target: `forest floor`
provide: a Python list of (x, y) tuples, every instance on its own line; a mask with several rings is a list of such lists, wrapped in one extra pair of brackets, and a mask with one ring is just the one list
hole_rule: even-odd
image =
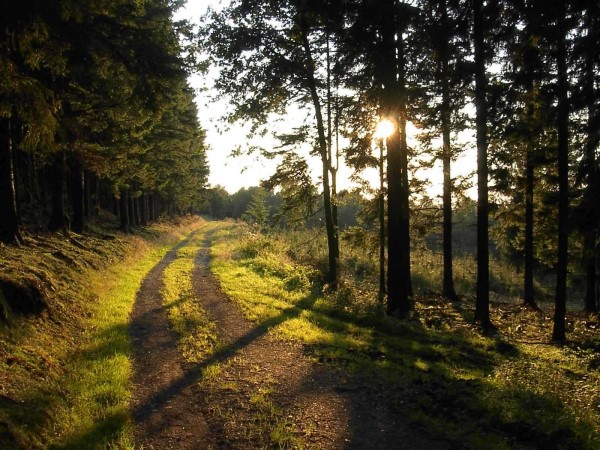
[[(136, 444), (149, 449), (236, 449), (269, 448), (362, 449), (388, 448), (435, 449), (449, 448), (447, 444), (433, 440), (409, 427), (406, 415), (387, 407), (382, 395), (362, 388), (364, 381), (358, 376), (350, 376), (339, 369), (309, 357), (301, 344), (278, 339), (268, 333), (268, 328), (251, 322), (245, 318), (239, 306), (224, 294), (209, 268), (211, 236), (215, 230), (191, 235), (167, 254), (145, 279), (138, 294), (131, 327), (134, 350), (134, 373), (133, 416), (136, 423)], [(187, 362), (177, 349), (180, 336), (171, 330), (160, 292), (164, 270), (176, 257), (177, 251), (194, 238), (202, 243), (195, 257), (192, 279), (194, 297), (214, 326), (214, 340), (220, 344), (212, 353), (196, 363)]]
[(581, 313), (577, 304), (570, 303), (567, 318), (568, 342), (560, 345), (550, 342), (553, 307), (547, 304), (540, 310), (524, 309), (517, 300), (495, 295), (490, 309), (497, 333), (485, 336), (473, 323), (473, 298), (467, 295), (452, 303), (433, 292), (418, 293), (409, 321), (385, 317), (364, 258), (342, 260), (343, 281), (335, 292), (320, 284), (320, 249), (294, 244), (290, 236), (237, 223), (208, 221), (195, 217), (155, 224), (131, 234), (120, 233), (113, 222), (91, 227), (85, 234), (63, 233), (28, 234), (22, 246), (0, 246), (0, 448), (5, 449), (226, 449), (376, 449), (380, 448), (557, 449), (600, 449), (600, 316)]

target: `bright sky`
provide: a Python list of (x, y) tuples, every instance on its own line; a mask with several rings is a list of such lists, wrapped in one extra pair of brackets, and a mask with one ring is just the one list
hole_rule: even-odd
[[(208, 160), (210, 168), (209, 185), (223, 185), (231, 194), (243, 187), (258, 185), (261, 179), (265, 178), (276, 169), (272, 161), (263, 161), (254, 157), (239, 157), (233, 158), (229, 156), (234, 149), (241, 145), (246, 145), (246, 131), (240, 127), (224, 130), (222, 118), (227, 109), (227, 101), (216, 101), (211, 98), (214, 94), (212, 87), (215, 72), (213, 71), (206, 76), (197, 74), (190, 77), (190, 83), (197, 93), (196, 98), (198, 106), (200, 123), (207, 133), (207, 142), (210, 148), (208, 152)], [(187, 5), (178, 12), (177, 18), (185, 18), (193, 22), (198, 22), (199, 17), (203, 15), (210, 6), (216, 9), (229, 2), (226, 0), (188, 0)]]
[[(207, 142), (209, 146), (208, 157), (210, 168), (209, 185), (222, 185), (228, 192), (233, 193), (244, 187), (255, 186), (275, 172), (277, 162), (262, 159), (258, 155), (231, 157), (231, 152), (239, 146), (258, 145), (267, 148), (275, 146), (277, 141), (267, 138), (260, 139), (249, 143), (246, 138), (247, 128), (240, 124), (228, 129), (224, 129), (222, 118), (227, 109), (227, 102), (223, 100), (217, 102), (211, 98), (214, 94), (212, 87), (214, 71), (206, 75), (193, 75), (190, 79), (191, 86), (196, 89), (200, 123), (207, 132)], [(185, 18), (193, 22), (198, 22), (199, 17), (203, 15), (209, 7), (218, 9), (230, 2), (227, 0), (188, 0), (186, 6), (179, 11), (176, 18)], [(431, 182), (430, 195), (440, 195), (442, 188), (442, 175), (441, 166), (439, 163), (431, 170), (421, 173), (419, 177), (429, 178)], [(452, 166), (453, 176), (465, 175), (474, 169), (473, 152), (468, 151)], [(340, 167), (338, 174), (338, 190), (352, 188), (350, 180), (351, 171), (345, 167)], [(363, 175), (376, 186), (378, 177), (377, 171), (373, 170)], [(321, 172), (319, 158), (312, 158), (315, 176), (315, 181)], [(408, 135), (413, 135), (418, 131), (413, 127), (408, 129)]]

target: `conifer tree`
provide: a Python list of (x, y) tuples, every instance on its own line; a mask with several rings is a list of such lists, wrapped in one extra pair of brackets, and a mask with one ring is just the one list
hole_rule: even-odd
[(468, 24), (466, 7), (459, 2), (444, 0), (434, 0), (420, 2), (420, 25), (417, 29), (419, 42), (422, 47), (423, 56), (419, 70), (419, 77), (423, 80), (427, 80), (422, 110), (419, 120), (423, 126), (430, 128), (431, 132), (421, 134), (421, 140), (430, 148), (432, 139), (442, 136), (442, 147), (439, 157), (442, 161), (443, 177), (443, 272), (442, 295), (451, 300), (457, 300), (453, 279), (452, 234), (452, 196), (457, 189), (451, 176), (451, 164), (458, 154), (459, 147), (453, 137), (467, 127), (462, 112), (467, 96), (466, 89), (471, 76), (466, 70), (468, 56), (465, 51), (468, 46)]
[(476, 122), (477, 158), (477, 184), (478, 188), (477, 211), (477, 278), (475, 320), (484, 328), (489, 328), (491, 324), (489, 309), (489, 207), (488, 184), (488, 148), (487, 125), (487, 85), (485, 35), (487, 19), (483, 0), (473, 0), (473, 33), (474, 65)]

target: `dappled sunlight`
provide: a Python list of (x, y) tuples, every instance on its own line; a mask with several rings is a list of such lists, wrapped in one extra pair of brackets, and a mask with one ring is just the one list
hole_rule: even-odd
[[(303, 343), (308, 354), (317, 360), (343, 368), (361, 379), (365, 376), (371, 389), (383, 389), (387, 394), (390, 407), (400, 414), (406, 414), (413, 425), (433, 430), (449, 442), (469, 442), (472, 446), (482, 445), (479, 436), (482, 429), (491, 434), (489, 442), (504, 442), (504, 435), (516, 430), (520, 440), (545, 439), (550, 443), (553, 435), (566, 429), (579, 430), (563, 438), (569, 442), (584, 442), (590, 437), (584, 433), (599, 418), (578, 411), (569, 405), (567, 393), (580, 384), (579, 378), (571, 382), (560, 374), (556, 388), (541, 391), (532, 378), (527, 378), (532, 371), (523, 367), (516, 368), (514, 363), (524, 361), (525, 352), (535, 360), (540, 357), (525, 347), (481, 336), (470, 324), (471, 313), (459, 303), (448, 303), (426, 302), (418, 307), (421, 319), (408, 322), (380, 318), (370, 323), (338, 310), (327, 296), (314, 292), (305, 299), (293, 298), (282, 288), (287, 271), (265, 267), (245, 272), (243, 285), (251, 284), (256, 290), (240, 288), (239, 278), (227, 276), (243, 267), (253, 268), (253, 259), (259, 257), (261, 266), (268, 262), (280, 268), (286, 266), (278, 259), (287, 253), (278, 242), (276, 252), (262, 244), (259, 252), (249, 251), (248, 240), (244, 242), (245, 251), (232, 258), (221, 258), (219, 254), (236, 254), (237, 240), (231, 236), (217, 239), (214, 244), (212, 266), (223, 287), (257, 326), (269, 328), (276, 337)], [(534, 434), (526, 416), (528, 402), (540, 409), (537, 414), (544, 414), (545, 428), (551, 434)], [(544, 354), (548, 361), (539, 367), (546, 367), (535, 376), (548, 379), (549, 371), (556, 370), (556, 361), (564, 361), (564, 350), (551, 348)], [(468, 417), (475, 421), (473, 427), (463, 427)], [(579, 398), (585, 397), (588, 391), (584, 387)], [(265, 282), (270, 289), (261, 288)], [(237, 236), (244, 236), (241, 228)]]

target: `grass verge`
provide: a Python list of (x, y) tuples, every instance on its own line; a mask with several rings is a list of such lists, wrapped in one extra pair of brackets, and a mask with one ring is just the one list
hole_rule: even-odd
[[(212, 269), (219, 279), (223, 290), (238, 303), (247, 317), (279, 338), (301, 341), (316, 358), (345, 368), (352, 386), (357, 383), (373, 391), (383, 391), (390, 407), (406, 417), (414, 429), (455, 446), (470, 448), (600, 448), (600, 375), (594, 366), (600, 359), (600, 341), (597, 334), (581, 335), (582, 339), (564, 348), (546, 345), (532, 324), (546, 321), (545, 314), (519, 311), (506, 305), (493, 313), (502, 338), (484, 338), (470, 324), (470, 309), (464, 305), (448, 303), (438, 298), (419, 298), (416, 318), (405, 322), (383, 318), (377, 314), (376, 291), (361, 292), (361, 285), (346, 279), (337, 293), (322, 295), (313, 289), (314, 271), (290, 259), (290, 247), (282, 237), (260, 235), (240, 227), (219, 232), (214, 245)], [(530, 342), (522, 340), (523, 335), (512, 330), (526, 325), (533, 329), (528, 336), (537, 338)]]
[(11, 314), (0, 326), (0, 447), (4, 449), (21, 448), (132, 448), (131, 433), (127, 409), (130, 392), (130, 373), (128, 319), (138, 289), (144, 276), (183, 235), (197, 225), (197, 221), (188, 220), (176, 226), (169, 224), (157, 225), (144, 231), (141, 236), (95, 233), (88, 235), (48, 235), (28, 238), (23, 248), (7, 247), (0, 249), (3, 263), (2, 276), (12, 281), (34, 277), (44, 300), (44, 310), (39, 314)]
[[(171, 328), (179, 335), (178, 346), (185, 360), (190, 363), (199, 363), (214, 350), (218, 344), (214, 323), (210, 321), (193, 291), (192, 280), (196, 256), (203, 246), (206, 232), (218, 226), (216, 222), (206, 222), (188, 238), (185, 245), (178, 250), (175, 259), (165, 270), (163, 274), (163, 286), (161, 293)], [(215, 365), (213, 372), (219, 366)]]
[[(234, 357), (223, 361), (215, 361), (203, 368), (198, 381), (210, 400), (209, 408), (213, 414), (245, 444), (234, 444), (284, 449), (305, 448), (298, 437), (293, 435), (290, 424), (283, 411), (273, 399), (269, 389), (260, 388), (250, 394), (240, 392), (238, 383), (245, 380), (222, 380), (223, 375), (238, 357)], [(195, 266), (195, 259), (204, 245), (208, 233), (218, 230), (222, 232), (232, 227), (231, 223), (221, 223), (213, 222), (204, 224), (178, 251), (175, 258), (164, 271), (162, 295), (172, 329), (179, 335), (179, 348), (186, 361), (190, 363), (201, 363), (214, 354), (220, 351), (226, 352), (229, 348), (220, 341), (216, 334), (216, 326), (208, 317), (193, 289), (192, 279)], [(250, 383), (259, 385), (261, 380), (253, 378)]]

